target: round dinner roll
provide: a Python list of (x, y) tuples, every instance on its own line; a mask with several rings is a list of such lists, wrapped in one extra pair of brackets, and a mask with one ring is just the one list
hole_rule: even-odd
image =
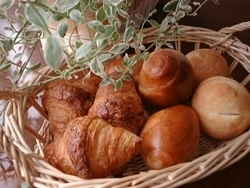
[(197, 49), (192, 51), (185, 55), (190, 62), (193, 68), (195, 80), (195, 84), (196, 86), (204, 80), (210, 77), (215, 76), (220, 76), (229, 77), (229, 67), (227, 62), (225, 58), (218, 52), (212, 49), (206, 48), (200, 48), (202, 49)]
[(178, 104), (186, 102), (190, 97), (193, 93), (194, 87), (194, 76), (192, 68), (190, 63), (184, 54), (175, 50), (165, 48), (167, 49), (159, 49), (155, 51), (151, 52), (148, 58), (144, 63), (140, 72), (138, 80), (138, 89), (140, 96), (152, 104), (161, 107), (169, 107)]
[(235, 137), (241, 134), (245, 131), (250, 127), (250, 95), (247, 89), (241, 84), (235, 80), (225, 77), (220, 76), (216, 76), (207, 79), (200, 84), (195, 91), (192, 99), (191, 104), (198, 116), (200, 123), (201, 129), (210, 136), (217, 139), (230, 139)]
[(142, 138), (141, 153), (142, 156), (149, 169), (162, 169), (180, 163), (189, 161), (193, 159), (198, 149), (199, 143), (200, 132), (199, 123), (197, 116), (194, 110), (189, 106), (180, 104), (169, 107), (162, 110), (158, 111), (150, 116), (146, 122), (140, 136)]

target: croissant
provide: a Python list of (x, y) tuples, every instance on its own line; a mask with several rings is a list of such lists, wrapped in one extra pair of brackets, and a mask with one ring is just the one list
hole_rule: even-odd
[(87, 74), (85, 77), (75, 80), (72, 84), (78, 87), (80, 87), (84, 89), (85, 91), (89, 92), (92, 98), (94, 99), (97, 91), (99, 87), (99, 85), (101, 81), (101, 77), (100, 77), (96, 75), (91, 72), (89, 73), (91, 74)]
[(44, 109), (47, 113), (49, 118), (50, 126), (50, 130), (54, 137), (54, 139), (61, 137), (69, 121), (79, 116), (87, 115), (89, 109), (93, 103), (93, 99), (90, 93), (84, 90), (83, 88), (72, 85), (62, 80), (58, 80), (60, 81), (55, 81), (50, 83), (45, 89), (42, 100), (42, 105)]
[(136, 90), (135, 85), (133, 80), (128, 81), (123, 81), (123, 84), (121, 88), (115, 91), (115, 85), (111, 84), (104, 86), (100, 86), (97, 91), (95, 100), (89, 111), (88, 115), (92, 118), (99, 117), (105, 120), (115, 127), (122, 127), (138, 135), (142, 128), (144, 124), (145, 119), (144, 114), (144, 108), (141, 100)]
[(50, 143), (45, 149), (45, 159), (52, 165), (65, 173), (78, 176), (85, 179), (96, 178), (103, 178), (119, 170), (137, 155), (138, 155), (140, 151), (141, 139), (136, 135), (123, 128), (118, 127), (114, 127), (107, 122), (100, 118), (91, 119), (87, 115), (82, 117), (77, 117), (69, 123), (61, 139), (56, 140)]

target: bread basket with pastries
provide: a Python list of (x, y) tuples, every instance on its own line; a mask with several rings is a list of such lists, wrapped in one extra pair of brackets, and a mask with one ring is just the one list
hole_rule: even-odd
[[(250, 151), (250, 47), (236, 37), (234, 33), (250, 29), (250, 21), (244, 22), (216, 31), (210, 29), (184, 25), (178, 25), (178, 29), (182, 34), (172, 35), (176, 32), (173, 28), (162, 38), (167, 40), (173, 49), (166, 47), (152, 51), (146, 59), (140, 59), (130, 72), (132, 76), (123, 80), (118, 89), (113, 85), (102, 82), (100, 77), (89, 72), (77, 73), (77, 77), (70, 80), (58, 79), (50, 80), (56, 73), (50, 66), (46, 66), (38, 71), (33, 77), (22, 85), (21, 89), (6, 91), (0, 91), (0, 99), (7, 101), (4, 117), (5, 123), (0, 128), (0, 147), (15, 164), (17, 175), (31, 187), (58, 187), (62, 188), (73, 187), (132, 187), (136, 188), (153, 187), (177, 187), (198, 180), (235, 163), (247, 155)], [(116, 79), (124, 69), (125, 64), (121, 56), (117, 56), (108, 62), (105, 70), (111, 81)], [(136, 30), (144, 35), (143, 45), (150, 46), (157, 38), (155, 26)], [(202, 62), (203, 68), (195, 68), (195, 62), (192, 58), (203, 54), (199, 50), (209, 50), (204, 54), (212, 53), (209, 60)], [(221, 70), (217, 72), (213, 70), (214, 64), (218, 59), (222, 59)], [(243, 69), (244, 78), (238, 79), (237, 74), (237, 69)], [(65, 69), (67, 59), (63, 59), (61, 64), (60, 71)], [(35, 122), (30, 119), (34, 112), (39, 117)], [(207, 73), (198, 74), (201, 69)], [(215, 52), (219, 57), (215, 60)], [(196, 55), (189, 54), (195, 51)], [(207, 60), (203, 55), (202, 60)]]

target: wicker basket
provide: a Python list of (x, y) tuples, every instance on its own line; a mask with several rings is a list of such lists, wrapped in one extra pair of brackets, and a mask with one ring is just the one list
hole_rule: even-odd
[[(128, 166), (122, 178), (117, 178), (111, 177), (100, 179), (85, 180), (75, 176), (65, 174), (53, 167), (44, 160), (43, 155), (43, 149), (50, 137), (46, 115), (41, 108), (39, 104), (39, 97), (44, 88), (43, 84), (38, 84), (38, 86), (26, 91), (6, 92), (7, 91), (0, 92), (0, 98), (8, 100), (9, 102), (5, 115), (5, 125), (0, 128), (0, 148), (15, 162), (17, 174), (33, 187), (58, 187), (62, 188), (71, 187), (120, 187), (132, 187), (136, 188), (143, 187), (177, 187), (198, 180), (227, 167), (238, 161), (250, 152), (250, 130), (231, 140), (216, 140), (209, 137), (204, 134), (201, 134), (199, 151), (192, 161), (176, 165), (160, 170), (148, 171), (140, 156), (136, 157)], [(238, 81), (244, 85), (249, 87), (250, 77), (250, 48), (238, 40), (233, 34), (250, 28), (250, 22), (244, 22), (234, 26), (220, 30), (219, 32), (203, 28), (184, 26), (179, 27), (186, 32), (186, 36), (178, 36), (172, 41), (177, 50), (184, 51), (186, 45), (190, 46), (194, 49), (205, 47), (210, 47), (215, 49), (225, 55), (230, 64), (230, 72), (232, 77), (234, 77), (236, 69), (240, 68), (246, 73), (242, 79)], [(53, 71), (49, 68), (45, 67), (28, 82), (24, 85), (26, 86), (46, 80), (46, 75), (53, 75)], [(148, 28), (143, 30), (146, 36), (145, 43), (149, 43), (155, 40), (154, 28)], [(38, 114), (39, 118), (36, 122), (29, 121), (30, 114), (35, 112)], [(35, 138), (35, 146), (33, 147), (29, 139), (30, 135)], [(33, 127), (39, 128), (39, 131)]]

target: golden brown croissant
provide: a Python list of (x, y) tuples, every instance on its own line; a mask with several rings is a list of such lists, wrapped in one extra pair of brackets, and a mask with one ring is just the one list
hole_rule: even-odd
[(99, 117), (107, 121), (112, 125), (116, 127), (123, 127), (132, 132), (138, 135), (142, 128), (144, 124), (145, 119), (144, 114), (144, 110), (142, 102), (136, 90), (135, 85), (133, 80), (128, 81), (123, 81), (123, 84), (121, 88), (115, 91), (115, 85), (111, 84), (104, 86), (100, 86), (97, 92), (96, 97), (92, 106), (89, 110), (88, 115), (92, 118)]
[(90, 72), (90, 74), (89, 74), (84, 77), (74, 81), (73, 83), (72, 81), (73, 85), (75, 85), (79, 87), (81, 87), (86, 91), (90, 93), (92, 98), (94, 99), (100, 83), (101, 81), (101, 77), (98, 76)]
[(123, 128), (118, 127), (114, 127), (100, 118), (91, 119), (87, 116), (82, 116), (70, 121), (61, 139), (56, 140), (48, 145), (45, 149), (45, 157), (50, 164), (68, 174), (76, 175), (82, 178), (103, 178), (117, 171), (137, 155), (140, 151), (141, 140), (138, 136)]
[(69, 121), (79, 116), (87, 115), (89, 109), (93, 103), (93, 100), (89, 92), (86, 91), (82, 88), (75, 86), (64, 81), (60, 80), (60, 81), (51, 82), (46, 88), (42, 99), (42, 103), (43, 107), (48, 114), (50, 125), (50, 130), (54, 136), (54, 140), (61, 136), (65, 129)]

